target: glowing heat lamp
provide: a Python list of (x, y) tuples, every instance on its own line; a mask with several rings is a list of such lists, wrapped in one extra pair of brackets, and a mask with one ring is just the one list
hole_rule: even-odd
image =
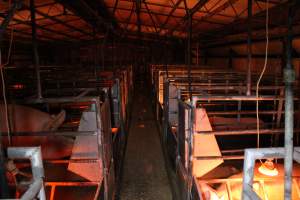
[(24, 85), (22, 84), (16, 84), (12, 86), (15, 90), (19, 90), (24, 88)]
[(261, 165), (258, 169), (259, 172), (264, 175), (269, 176), (276, 176), (278, 175), (278, 171), (274, 165), (273, 161), (271, 160), (266, 160), (265, 162), (261, 164)]

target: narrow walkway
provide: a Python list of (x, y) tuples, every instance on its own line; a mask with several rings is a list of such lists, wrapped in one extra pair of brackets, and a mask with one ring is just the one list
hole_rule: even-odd
[(145, 92), (146, 88), (137, 89), (133, 104), (132, 117), (124, 164), (123, 173), (123, 179), (121, 185), (121, 200), (171, 200), (172, 196), (166, 170), (158, 132), (154, 116), (151, 107), (150, 96), (147, 96)]

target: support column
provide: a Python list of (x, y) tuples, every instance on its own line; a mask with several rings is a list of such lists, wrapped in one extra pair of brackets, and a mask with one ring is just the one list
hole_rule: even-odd
[(249, 96), (251, 95), (251, 74), (252, 56), (252, 22), (252, 0), (248, 0), (248, 30), (247, 47), (248, 60), (247, 77), (247, 86), (246, 95)]
[(188, 78), (189, 82), (188, 80), (189, 88), (189, 97), (191, 102), (192, 102), (192, 98), (191, 85), (191, 66), (192, 62), (191, 64), (192, 54), (191, 56), (192, 51), (191, 47), (192, 39), (192, 15), (189, 9), (188, 12), (188, 34), (187, 41), (188, 39), (187, 50), (187, 57), (188, 73)]
[(38, 46), (36, 32), (36, 26), (35, 9), (34, 0), (30, 0), (30, 9), (31, 17), (32, 35), (32, 39), (33, 57), (33, 63), (35, 68), (37, 81), (37, 96), (38, 98), (42, 98), (41, 82), (40, 77), (40, 70), (39, 61)]
[(293, 141), (294, 113), (293, 90), (293, 83), (295, 78), (295, 74), (292, 63), (292, 42), (293, 38), (292, 31), (292, 23), (293, 19), (292, 10), (292, 5), (289, 5), (288, 20), (288, 31), (286, 41), (286, 67), (284, 70), (285, 94), (285, 149), (284, 166), (285, 174), (284, 191), (284, 195), (285, 195), (284, 199), (289, 200), (291, 199), (292, 185), (292, 180), (293, 158)]
[(229, 56), (228, 67), (229, 69), (233, 69), (233, 61), (234, 53), (232, 49), (230, 48), (229, 52)]

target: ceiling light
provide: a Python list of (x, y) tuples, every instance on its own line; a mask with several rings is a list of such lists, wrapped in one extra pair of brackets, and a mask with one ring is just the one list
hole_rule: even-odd
[(278, 171), (274, 165), (273, 161), (271, 160), (266, 160), (265, 162), (261, 164), (261, 165), (258, 169), (259, 172), (264, 175), (269, 176), (276, 176), (278, 175)]

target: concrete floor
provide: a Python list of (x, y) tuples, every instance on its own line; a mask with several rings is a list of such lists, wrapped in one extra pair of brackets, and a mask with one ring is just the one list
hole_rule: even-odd
[(137, 89), (135, 93), (136, 95), (133, 101), (132, 117), (126, 152), (123, 173), (123, 177), (121, 185), (121, 189), (120, 200), (172, 200), (172, 195), (171, 190), (165, 166), (159, 135), (151, 105), (150, 99), (151, 97), (145, 93), (146, 88)]

